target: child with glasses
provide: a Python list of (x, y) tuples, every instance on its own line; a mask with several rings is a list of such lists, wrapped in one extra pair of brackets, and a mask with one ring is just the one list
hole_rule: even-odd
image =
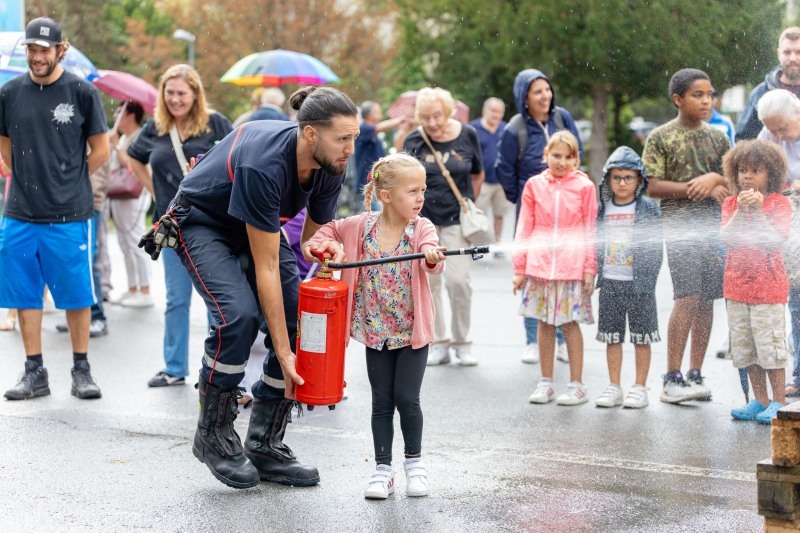
[[(607, 343), (607, 355), (610, 383), (594, 403), (598, 407), (610, 408), (620, 406), (628, 408), (645, 408), (648, 404), (646, 384), (651, 358), (651, 343), (660, 341), (655, 292), (657, 277), (662, 264), (663, 246), (660, 209), (653, 200), (644, 196), (648, 183), (643, 162), (633, 149), (622, 145), (612, 153), (602, 170), (604, 178), (600, 186), (600, 201), (597, 221), (599, 313), (597, 341)], [(636, 367), (635, 382), (624, 399), (621, 384), (622, 348), (626, 327), (626, 315), (630, 330), (629, 341), (634, 344)]]

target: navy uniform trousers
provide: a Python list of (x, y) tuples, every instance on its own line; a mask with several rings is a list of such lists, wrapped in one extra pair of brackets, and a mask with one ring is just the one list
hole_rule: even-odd
[[(269, 351), (261, 378), (252, 388), (253, 397), (263, 400), (277, 400), (283, 398), (285, 386), (282, 370), (278, 362), (259, 301), (255, 276), (255, 267), (246, 233), (241, 232), (241, 226), (234, 228), (195, 207), (175, 206), (172, 212), (180, 227), (180, 246), (177, 251), (190, 275), (196, 290), (202, 297), (213, 319), (205, 345), (200, 377), (212, 385), (226, 389), (238, 386), (243, 377), (248, 358), (259, 329), (266, 334), (265, 344)], [(294, 253), (281, 232), (279, 263), (285, 317), (290, 346), (294, 347), (296, 341), (298, 288), (300, 280)]]

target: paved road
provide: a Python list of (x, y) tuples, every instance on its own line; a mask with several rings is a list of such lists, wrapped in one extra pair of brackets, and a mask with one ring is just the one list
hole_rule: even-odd
[[(190, 386), (148, 391), (146, 382), (161, 366), (162, 305), (146, 311), (109, 306), (109, 336), (91, 341), (90, 360), (104, 396), (98, 401), (80, 401), (70, 395), (68, 336), (54, 332), (60, 315), (45, 316), (44, 352), (53, 395), (28, 402), (0, 402), (0, 530), (112, 531), (117, 530), (191, 531), (248, 530), (281, 531), (756, 531), (764, 526), (756, 511), (755, 464), (769, 455), (769, 427), (730, 422), (728, 411), (744, 401), (731, 363), (708, 356), (705, 372), (715, 397), (711, 402), (672, 406), (657, 401), (661, 375), (665, 370), (665, 342), (655, 346), (649, 386), (651, 406), (643, 410), (598, 410), (592, 403), (577, 407), (535, 406), (526, 402), (538, 378), (538, 367), (519, 363), (524, 337), (510, 288), (511, 269), (508, 261), (488, 257), (474, 265), (473, 337), (480, 366), (466, 369), (453, 365), (428, 369), (421, 398), (426, 421), (423, 447), (432, 486), (430, 498), (406, 498), (402, 474), (398, 476), (398, 492), (386, 502), (364, 501), (361, 491), (372, 468), (369, 390), (361, 347), (353, 344), (348, 351), (347, 376), (351, 396), (334, 411), (318, 409), (294, 421), (286, 439), (301, 459), (318, 466), (323, 481), (316, 487), (303, 489), (267, 484), (242, 492), (222, 486), (190, 452), (197, 410), (196, 391)], [(585, 379), (593, 399), (607, 383), (604, 346), (594, 341), (595, 326), (585, 326)], [(0, 389), (10, 387), (23, 363), (19, 333), (0, 336), (0, 359), (4, 366)], [(662, 336), (671, 305), (671, 288), (666, 271), (661, 274), (658, 296)], [(192, 352), (201, 354), (205, 315), (198, 298), (193, 307)], [(622, 380), (625, 388), (633, 381), (633, 353), (627, 347)], [(556, 363), (556, 384), (562, 390), (568, 379), (567, 365)], [(712, 333), (712, 345), (717, 346), (725, 334), (721, 313)], [(156, 300), (164, 301), (160, 264), (154, 271)], [(236, 422), (241, 436), (246, 432), (247, 412)], [(118, 287), (124, 286), (122, 267), (117, 268), (113, 279)], [(403, 457), (397, 423), (395, 457)], [(192, 374), (199, 368), (199, 355), (192, 358)], [(114, 242), (111, 257), (121, 265)]]

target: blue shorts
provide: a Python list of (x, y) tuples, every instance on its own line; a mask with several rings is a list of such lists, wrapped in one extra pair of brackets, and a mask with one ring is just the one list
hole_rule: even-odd
[(42, 309), (45, 284), (49, 288), (57, 308), (71, 310), (89, 307), (95, 303), (92, 276), (92, 220), (54, 224), (43, 224), (24, 222), (6, 217), (0, 223), (0, 307), (19, 309)]

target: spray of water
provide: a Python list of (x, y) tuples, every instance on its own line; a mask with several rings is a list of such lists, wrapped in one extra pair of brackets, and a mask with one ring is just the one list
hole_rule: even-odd
[[(633, 231), (637, 240), (641, 242), (662, 241), (668, 245), (672, 243), (681, 244), (720, 244), (720, 232), (718, 227), (701, 224), (693, 224), (687, 223), (668, 226), (658, 229), (650, 227), (634, 227)], [(550, 232), (538, 236), (534, 236), (526, 241), (503, 242), (490, 245), (490, 251), (511, 254), (520, 251), (528, 251), (528, 253), (535, 253), (539, 251), (582, 249), (587, 246), (596, 247), (596, 238), (588, 238), (582, 233), (573, 231), (555, 236)], [(748, 236), (751, 240), (755, 236), (749, 232)], [(768, 237), (765, 232), (764, 241)]]

